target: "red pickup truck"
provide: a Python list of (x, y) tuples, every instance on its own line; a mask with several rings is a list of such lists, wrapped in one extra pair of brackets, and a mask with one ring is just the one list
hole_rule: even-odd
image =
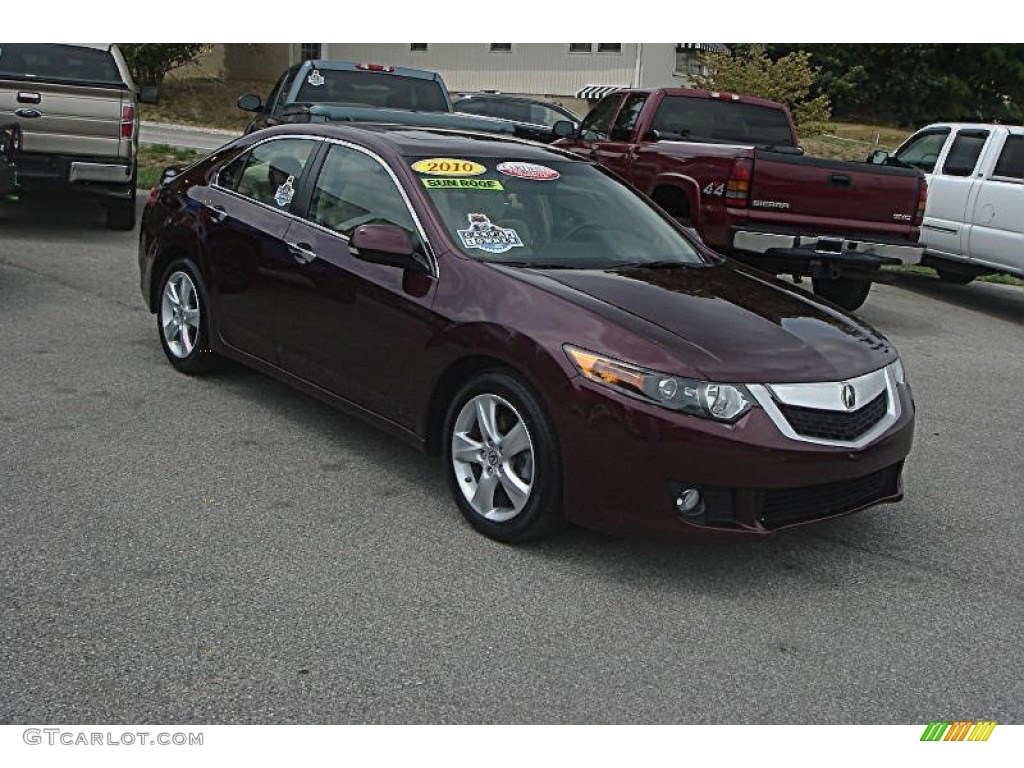
[(664, 88), (623, 90), (603, 98), (574, 131), (570, 122), (555, 125), (559, 146), (592, 159), (611, 170), (651, 198), (680, 222), (695, 229), (709, 246), (772, 273), (811, 278), (816, 294), (850, 310), (862, 305), (882, 264), (917, 263), (923, 252), (917, 241), (927, 197), (927, 183), (918, 170), (804, 157), (790, 113), (784, 105), (762, 99), (712, 91)]

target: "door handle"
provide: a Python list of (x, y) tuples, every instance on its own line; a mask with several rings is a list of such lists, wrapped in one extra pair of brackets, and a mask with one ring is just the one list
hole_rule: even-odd
[(41, 94), (34, 92), (18, 91), (16, 98), (18, 103), (27, 104), (39, 104), (41, 101)]
[(844, 174), (834, 173), (829, 176), (829, 183), (834, 186), (847, 187), (852, 186), (852, 180), (850, 176)]
[(308, 264), (317, 258), (317, 254), (308, 243), (287, 243), (288, 250), (299, 264)]
[(203, 203), (204, 208), (206, 209), (212, 221), (216, 223), (222, 223), (228, 216), (226, 209), (223, 205), (216, 205), (207, 203)]

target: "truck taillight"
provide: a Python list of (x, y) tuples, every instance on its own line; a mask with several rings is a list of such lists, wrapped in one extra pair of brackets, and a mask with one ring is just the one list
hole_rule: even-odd
[(927, 201), (928, 190), (927, 181), (923, 176), (919, 178), (919, 191), (917, 207), (914, 219), (914, 226), (921, 226), (923, 222)]
[(390, 65), (386, 65), (367, 63), (357, 63), (355, 68), (362, 70), (378, 72), (386, 72), (390, 73), (395, 71), (395, 67)]
[(134, 131), (135, 109), (134, 105), (122, 105), (120, 129), (120, 137), (123, 139), (129, 139), (133, 137)]
[(746, 157), (741, 157), (733, 160), (730, 169), (729, 175), (726, 184), (724, 199), (725, 205), (729, 207), (747, 207), (750, 191), (753, 167), (753, 159)]

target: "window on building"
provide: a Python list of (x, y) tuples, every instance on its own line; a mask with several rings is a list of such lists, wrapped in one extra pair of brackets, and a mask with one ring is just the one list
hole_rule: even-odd
[(322, 55), (322, 44), (307, 44), (300, 44), (301, 48), (300, 57), (301, 60), (320, 59)]
[(410, 43), (410, 51), (415, 52), (427, 52), (428, 48), (428, 44), (424, 43)]
[(690, 48), (676, 48), (675, 74), (691, 77), (698, 75), (707, 74), (701, 64), (697, 50)]
[(589, 43), (569, 43), (569, 53), (591, 53), (593, 44)]
[(621, 53), (621, 49), (622, 47), (620, 43), (598, 43), (597, 46), (598, 53)]
[(512, 49), (512, 43), (490, 43), (490, 52), (497, 52), (510, 53)]

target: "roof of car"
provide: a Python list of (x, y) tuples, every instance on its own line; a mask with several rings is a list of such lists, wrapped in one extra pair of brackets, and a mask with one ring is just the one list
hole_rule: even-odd
[(569, 153), (541, 144), (494, 134), (393, 125), (365, 123), (328, 123), (324, 124), (286, 124), (249, 134), (250, 138), (280, 134), (309, 134), (354, 142), (379, 152), (391, 152), (406, 156), (443, 156), (514, 157), (518, 159), (543, 161), (566, 160), (580, 160)]

